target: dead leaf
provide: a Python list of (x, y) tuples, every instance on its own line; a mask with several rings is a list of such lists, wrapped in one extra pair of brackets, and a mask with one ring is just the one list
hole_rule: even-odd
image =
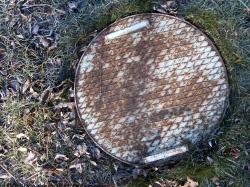
[(210, 140), (208, 142), (209, 146), (213, 148), (213, 147), (217, 146), (215, 145), (217, 144), (215, 139)]
[(231, 150), (230, 155), (231, 153), (231, 155), (234, 159), (238, 159), (240, 155), (240, 150), (236, 147), (232, 147)]
[(74, 89), (72, 88), (69, 89), (70, 94), (70, 98), (74, 98)]
[(32, 30), (32, 34), (37, 35), (39, 30), (39, 25), (34, 25), (36, 26), (33, 26)]
[(81, 163), (76, 163), (78, 164), (73, 164), (69, 166), (69, 169), (74, 169), (80, 173), (82, 173), (83, 170), (82, 165)]
[(21, 152), (26, 153), (27, 152), (27, 148), (23, 147), (19, 147), (17, 150)]
[(198, 186), (198, 182), (193, 181), (191, 178), (187, 177), (187, 182), (181, 187), (197, 187)]
[(56, 171), (63, 172), (65, 170), (61, 168), (56, 168)]
[(29, 108), (25, 108), (23, 111), (24, 114), (29, 114), (31, 111), (31, 109)]
[(3, 175), (0, 175), (0, 179), (10, 179), (12, 177), (10, 176), (5, 174), (1, 174)]
[(29, 17), (21, 13), (20, 16), (22, 20), (23, 21), (27, 22), (29, 19)]
[(48, 48), (48, 52), (56, 48), (57, 48), (57, 42), (55, 42)]
[(165, 13), (176, 14), (177, 12), (177, 8), (178, 8), (176, 0), (169, 0), (165, 1), (162, 1), (156, 2), (154, 6), (153, 5), (153, 10), (157, 11), (158, 12), (163, 13), (167, 14)]
[(50, 41), (48, 39), (44, 38), (40, 38), (40, 43), (41, 43), (43, 47), (48, 48), (50, 44)]
[(53, 107), (55, 107), (55, 109), (60, 109), (65, 108), (74, 109), (75, 105), (74, 102), (61, 102)]
[(118, 167), (120, 167), (114, 163), (113, 166), (113, 168), (116, 170), (114, 171), (118, 171)]
[(81, 48), (80, 51), (82, 53), (83, 53), (87, 50), (87, 46), (85, 46)]
[(75, 139), (76, 138), (80, 140), (84, 140), (84, 139), (86, 135), (85, 134), (81, 135), (78, 134), (74, 134), (72, 138), (73, 139)]
[(176, 0), (167, 0), (169, 1), (165, 1), (165, 3), (161, 5), (164, 9), (169, 10), (167, 9), (176, 10), (177, 8), (177, 4)]
[(31, 165), (35, 162), (37, 161), (37, 157), (35, 153), (31, 151), (30, 151), (24, 161), (25, 163)]
[(98, 164), (94, 161), (90, 160), (90, 163), (94, 166), (96, 167), (97, 165)]
[(76, 2), (68, 2), (68, 6), (70, 11), (72, 11), (76, 9), (77, 9), (77, 5)]
[(29, 88), (31, 86), (31, 82), (28, 78), (28, 80), (26, 80), (21, 90), (21, 93), (24, 94), (25, 94), (25, 93)]
[(142, 173), (142, 169), (138, 168), (134, 168), (132, 171), (133, 178), (135, 179)]
[(153, 187), (177, 187), (178, 186), (176, 181), (164, 180), (160, 181), (157, 181), (155, 182), (151, 185), (148, 186), (151, 187), (149, 186)]
[(160, 169), (157, 167), (153, 167), (154, 172), (155, 171), (158, 171)]
[(56, 12), (58, 12), (58, 13), (63, 15), (67, 13), (63, 10), (57, 9), (56, 8)]
[(62, 63), (60, 58), (56, 58), (52, 60), (53, 65), (57, 66), (61, 66)]
[(17, 79), (13, 79), (9, 81), (9, 85), (10, 89), (14, 92), (19, 92), (20, 90), (20, 84), (18, 80)]
[(31, 86), (29, 90), (33, 97), (38, 97), (40, 95), (38, 93), (34, 91), (32, 87)]
[(69, 159), (66, 155), (60, 154), (56, 154), (56, 155), (54, 159), (55, 161), (60, 162), (69, 160)]
[(0, 74), (4, 76), (6, 76), (8, 74), (7, 70), (0, 70)]
[(24, 138), (29, 140), (29, 138), (26, 134), (22, 133), (20, 133), (16, 135), (16, 138), (19, 139)]
[(157, 181), (153, 183), (152, 187), (166, 187), (158, 181)]
[(220, 181), (219, 177), (216, 176), (212, 178), (212, 180), (216, 186), (219, 186), (220, 185)]
[(94, 149), (93, 147), (93, 157), (98, 160), (101, 158), (101, 154), (99, 149), (95, 147)]
[(24, 39), (24, 36), (21, 34), (19, 34), (15, 36), (19, 37), (17, 38)]
[(74, 153), (75, 156), (80, 157), (85, 154), (90, 154), (87, 152), (87, 148), (86, 144), (81, 144), (83, 145), (77, 145), (76, 151)]
[(49, 87), (43, 91), (40, 97), (40, 102), (44, 103), (48, 100), (49, 96), (51, 93), (51, 88)]
[(211, 157), (207, 156), (207, 159), (210, 164), (214, 162), (214, 161)]

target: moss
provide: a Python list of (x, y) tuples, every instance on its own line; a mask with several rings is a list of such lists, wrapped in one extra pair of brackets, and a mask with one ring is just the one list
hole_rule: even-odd
[[(228, 69), (231, 89), (235, 93), (239, 89), (237, 72), (235, 71), (235, 67), (245, 63), (245, 59), (240, 54), (234, 47), (232, 40), (233, 40), (232, 35), (225, 33), (232, 32), (234, 23), (229, 21), (225, 21), (225, 17), (220, 17), (219, 13), (212, 10), (204, 9), (197, 6), (190, 6), (184, 11), (183, 15), (186, 19), (205, 31), (215, 43), (225, 60)], [(204, 185), (214, 177), (219, 176), (221, 180), (228, 184), (228, 180), (227, 176), (230, 171), (232, 176), (236, 176), (240, 179), (244, 179), (242, 169), (233, 166), (231, 161), (230, 150), (222, 153), (219, 149), (212, 152), (213, 163), (208, 164), (206, 160), (206, 156), (203, 156), (201, 163), (198, 158), (192, 158), (198, 156), (190, 156), (190, 159), (182, 162), (174, 167), (159, 174), (153, 174), (151, 177), (152, 180), (159, 180), (159, 178), (165, 178), (185, 181), (186, 177), (188, 176)], [(229, 127), (230, 123), (226, 122), (229, 125), (223, 126), (222, 131), (224, 132), (223, 136), (218, 137), (218, 141), (220, 141), (219, 147), (230, 148), (237, 144), (237, 142), (247, 142), (246, 135), (249, 131), (246, 126), (237, 126)], [(147, 186), (149, 180), (147, 179), (138, 178), (132, 182), (129, 186)], [(229, 116), (234, 112), (234, 108), (239, 108), (239, 105), (233, 104)], [(244, 181), (234, 181), (235, 185), (243, 186), (242, 185)], [(242, 153), (245, 148), (239, 149)], [(238, 159), (240, 160), (244, 160), (243, 156)], [(239, 138), (235, 138), (236, 135)]]
[(97, 17), (94, 23), (94, 25), (93, 25), (96, 30), (101, 30), (111, 23), (111, 17), (110, 13), (106, 12)]
[(118, 19), (122, 17), (138, 13), (144, 13), (150, 11), (152, 7), (152, 1), (150, 0), (136, 0), (129, 3), (119, 5), (112, 8), (111, 13), (111, 19), (114, 20)]
[(195, 6), (194, 6), (187, 9), (185, 17), (191, 22), (203, 28), (205, 31), (215, 42), (227, 63), (228, 67), (236, 63), (244, 63), (244, 61), (240, 55), (236, 53), (230, 41), (231, 39), (225, 35), (225, 34), (221, 28), (224, 27), (223, 29), (227, 30), (226, 26), (231, 24), (223, 25), (220, 19), (219, 18), (220, 16), (214, 12), (210, 10), (203, 10)]
[(135, 0), (130, 2), (117, 4), (113, 6), (108, 10), (104, 12), (104, 13), (97, 17), (94, 26), (95, 24), (95, 29), (99, 30), (104, 28), (116, 20), (123, 17), (135, 14), (149, 12), (151, 9), (152, 11), (152, 0)]
[[(241, 66), (247, 63), (245, 59), (233, 44), (235, 38), (233, 38), (233, 32), (237, 31), (236, 23), (231, 20), (221, 16), (217, 10), (217, 12), (210, 9), (205, 9), (198, 6), (185, 7), (185, 10), (182, 15), (189, 21), (201, 28), (206, 32), (215, 43), (225, 60), (227, 68), (229, 72), (230, 85), (232, 93), (231, 96), (231, 105), (227, 116), (226, 116), (222, 125), (221, 132), (224, 133), (216, 138), (219, 143), (218, 150), (210, 151), (213, 162), (210, 165), (206, 160), (206, 156), (191, 155), (189, 160), (182, 162), (169, 170), (165, 171), (161, 174), (153, 177), (157, 180), (160, 178), (170, 178), (174, 180), (185, 180), (187, 175), (205, 186), (205, 184), (210, 183), (212, 178), (216, 176), (220, 178), (222, 184), (227, 184), (231, 183), (235, 186), (244, 186), (248, 183), (242, 168), (242, 164), (246, 158), (245, 152), (246, 148), (243, 142), (249, 142), (249, 131), (248, 122), (244, 121), (247, 116), (241, 108), (244, 97), (239, 97), (240, 91), (239, 78), (240, 80), (239, 72), (242, 72)], [(231, 154), (231, 150), (234, 146), (239, 150), (239, 157), (236, 161)], [(243, 121), (236, 125), (233, 120)]]
[(214, 177), (215, 173), (215, 170), (213, 166), (209, 165), (192, 165), (194, 166), (188, 165), (190, 166), (183, 166), (177, 167), (171, 170), (169, 174), (168, 173), (168, 177), (175, 179), (179, 179), (181, 178), (185, 180), (186, 178), (186, 176), (188, 176), (198, 181), (199, 182), (200, 182), (205, 179), (203, 178), (209, 178), (207, 179)]
[[(186, 19), (204, 30), (214, 42), (219, 50), (222, 56), (225, 61), (227, 69), (231, 92), (231, 97), (239, 94), (239, 88), (238, 79), (239, 79), (238, 72), (234, 70), (239, 66), (240, 66), (246, 63), (246, 61), (240, 53), (233, 45), (233, 32), (235, 32), (235, 23), (230, 20), (224, 20), (227, 18), (222, 17), (219, 13), (209, 9), (203, 9), (199, 7), (195, 6), (190, 6), (192, 7), (187, 8), (184, 14)], [(233, 102), (232, 98), (230, 102)]]

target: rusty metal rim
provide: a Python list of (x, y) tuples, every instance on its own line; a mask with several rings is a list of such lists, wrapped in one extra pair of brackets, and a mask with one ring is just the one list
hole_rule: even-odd
[[(171, 15), (160, 13), (144, 13), (140, 14), (137, 14), (125, 17), (117, 20), (112, 23), (99, 32), (91, 41), (87, 46), (87, 49), (91, 46), (94, 41), (105, 31), (111, 27), (115, 24), (123, 20), (137, 16), (146, 16), (155, 15), (164, 16), (178, 20), (185, 23), (191, 27), (198, 30), (198, 32), (201, 32), (207, 40), (207, 42), (211, 45), (218, 55), (220, 59), (223, 63), (223, 68), (226, 73), (225, 74), (226, 83), (228, 90), (227, 98), (225, 101), (225, 107), (218, 124), (222, 122), (229, 104), (229, 97), (230, 93), (229, 82), (227, 71), (224, 59), (221, 55), (220, 51), (219, 50), (215, 44), (213, 39), (201, 28), (200, 29), (197, 25), (193, 25), (193, 23), (191, 23), (182, 18), (173, 16)], [(82, 54), (82, 55), (79, 61), (75, 70), (74, 91), (74, 100), (78, 116), (82, 125), (84, 129), (87, 134), (96, 145), (104, 152), (108, 155), (126, 164), (131, 165), (136, 167), (138, 166), (142, 166), (144, 167), (149, 166), (154, 164), (155, 162), (143, 164), (138, 164), (126, 161), (112, 154), (103, 148), (87, 130), (85, 125), (85, 122), (81, 119), (79, 110), (77, 102), (78, 102), (76, 95), (76, 91), (77, 77), (78, 77), (77, 73), (80, 66), (80, 63), (85, 55), (87, 50)]]

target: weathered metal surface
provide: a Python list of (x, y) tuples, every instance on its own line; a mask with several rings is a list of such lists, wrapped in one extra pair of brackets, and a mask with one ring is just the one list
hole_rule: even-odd
[(91, 43), (82, 57), (76, 71), (75, 88), (75, 97), (78, 113), (87, 132), (100, 147), (109, 154), (127, 163), (144, 164), (179, 154), (187, 151), (187, 142), (197, 143), (203, 137), (209, 134), (216, 126), (223, 116), (227, 104), (229, 91), (226, 72), (223, 61), (215, 47), (205, 34), (189, 23), (177, 18), (160, 14), (143, 14), (125, 18), (114, 23), (102, 31)]

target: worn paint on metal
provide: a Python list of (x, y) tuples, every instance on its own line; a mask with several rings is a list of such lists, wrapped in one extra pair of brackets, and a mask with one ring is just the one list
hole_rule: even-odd
[(76, 73), (75, 86), (75, 98), (79, 116), (87, 132), (100, 147), (109, 154), (124, 162), (138, 164), (145, 164), (180, 154), (188, 150), (186, 142), (196, 143), (211, 132), (218, 124), (222, 117), (227, 106), (229, 89), (226, 72), (223, 61), (215, 47), (206, 35), (189, 23), (180, 19), (171, 16), (159, 14), (144, 14), (127, 17), (114, 23), (105, 29), (93, 40), (80, 60)]

